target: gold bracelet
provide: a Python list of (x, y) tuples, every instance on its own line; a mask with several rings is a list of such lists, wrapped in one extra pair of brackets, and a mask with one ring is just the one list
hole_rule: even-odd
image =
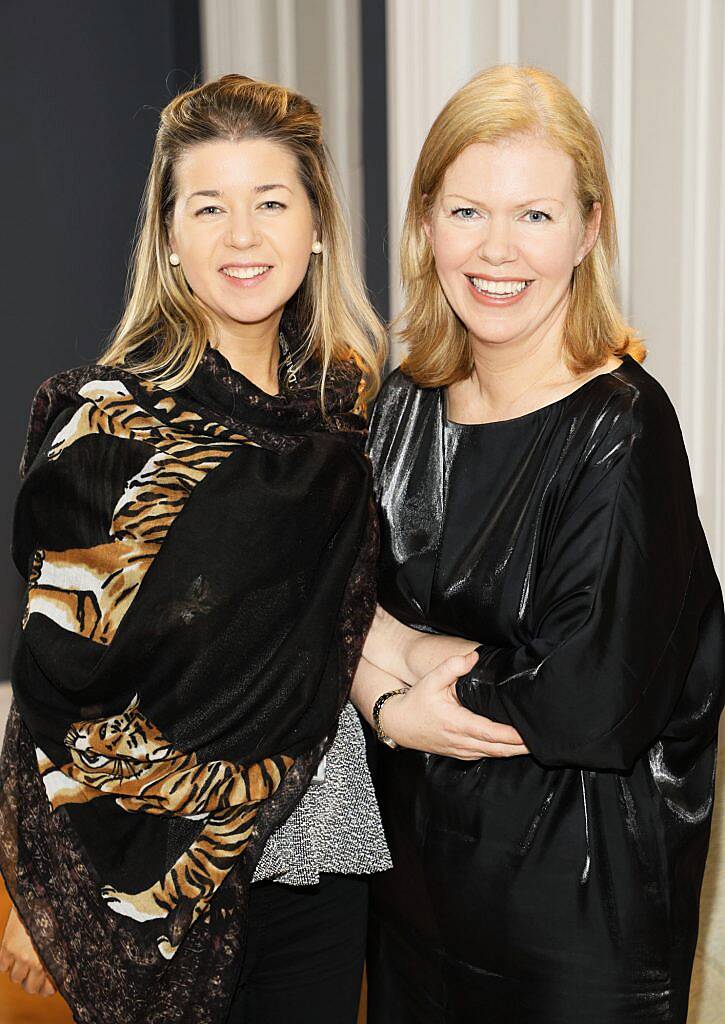
[(404, 687), (388, 691), (379, 696), (373, 707), (372, 716), (374, 729), (378, 740), (392, 749), (397, 749), (399, 745), (390, 736), (386, 735), (382, 728), (380, 718), (381, 712), (384, 705), (387, 700), (396, 695), (408, 693), (409, 687)]

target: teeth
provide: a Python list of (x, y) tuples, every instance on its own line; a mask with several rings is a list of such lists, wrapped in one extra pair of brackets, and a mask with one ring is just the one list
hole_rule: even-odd
[(506, 296), (513, 296), (523, 291), (527, 286), (529, 282), (521, 281), (491, 281), (472, 277), (472, 281), (477, 291), (487, 294)]
[(268, 270), (270, 266), (264, 265), (244, 268), (238, 267), (226, 267), (221, 271), (227, 276), (239, 279), (249, 279), (260, 275)]

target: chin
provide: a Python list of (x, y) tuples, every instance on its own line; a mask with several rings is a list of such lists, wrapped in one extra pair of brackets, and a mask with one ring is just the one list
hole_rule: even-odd
[(246, 304), (240, 303), (233, 308), (228, 308), (221, 311), (224, 317), (239, 323), (260, 323), (265, 321), (284, 308), (284, 302), (276, 303), (265, 302), (265, 303), (251, 302)]
[(473, 337), (483, 342), (490, 344), (505, 344), (520, 338), (523, 332), (521, 327), (513, 327), (513, 325), (487, 322), (483, 323), (470, 321), (466, 326), (469, 332)]

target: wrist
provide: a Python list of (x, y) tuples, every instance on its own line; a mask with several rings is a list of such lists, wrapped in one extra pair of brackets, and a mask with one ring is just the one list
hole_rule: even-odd
[[(393, 749), (401, 745), (396, 735), (390, 732), (392, 715), (390, 715), (391, 705), (401, 702), (408, 692), (409, 686), (404, 686), (393, 690), (387, 691), (379, 696), (374, 704), (371, 717), (374, 730), (379, 741)], [(393, 730), (397, 735), (397, 730), (393, 725)]]

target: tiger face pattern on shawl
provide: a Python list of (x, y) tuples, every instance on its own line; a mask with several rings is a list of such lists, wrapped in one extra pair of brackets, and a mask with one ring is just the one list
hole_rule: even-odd
[(332, 737), (374, 608), (375, 529), (361, 419), (352, 412), (357, 398), (358, 374), (343, 366), (331, 381), (328, 419), (320, 415), (313, 368), (300, 376), (299, 392), (268, 396), (236, 372), (211, 348), (189, 384), (172, 394), (119, 369), (96, 365), (54, 377), (36, 395), (15, 519), (14, 557), (28, 584), (13, 666), (14, 703), (0, 766), (0, 862), (9, 890), (49, 970), (81, 1023), (217, 1024), (223, 1020), (240, 965), (246, 892), (266, 838), (299, 800)]

